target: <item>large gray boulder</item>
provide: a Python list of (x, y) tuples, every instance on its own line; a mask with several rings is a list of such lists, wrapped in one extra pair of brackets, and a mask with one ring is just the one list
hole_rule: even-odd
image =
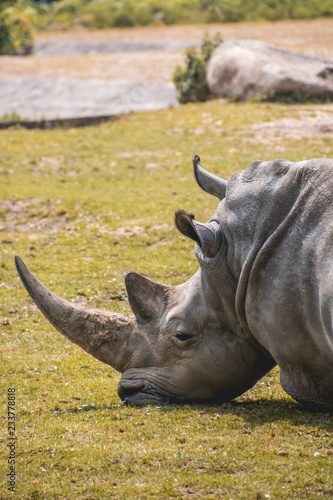
[(219, 96), (236, 98), (240, 100), (248, 100), (261, 94), (268, 95), (272, 93), (287, 94), (297, 91), (319, 97), (333, 97), (333, 60), (303, 54), (279, 48), (255, 40), (246, 40), (242, 41), (232, 41), (223, 43), (213, 54), (207, 66), (207, 80), (210, 91)]

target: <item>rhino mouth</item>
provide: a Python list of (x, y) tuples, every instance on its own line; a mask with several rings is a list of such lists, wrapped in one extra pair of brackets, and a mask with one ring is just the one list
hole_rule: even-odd
[(118, 386), (118, 395), (124, 404), (132, 406), (141, 406), (149, 404), (166, 404), (169, 399), (148, 388), (144, 382), (132, 381), (128, 381), (120, 382)]
[(118, 394), (123, 403), (130, 405), (139, 406), (150, 404), (156, 405), (175, 404), (184, 401), (183, 393), (177, 385), (170, 378), (169, 374), (165, 373), (165, 369), (161, 367), (154, 367), (154, 369), (144, 369), (130, 368), (123, 373), (118, 386)]

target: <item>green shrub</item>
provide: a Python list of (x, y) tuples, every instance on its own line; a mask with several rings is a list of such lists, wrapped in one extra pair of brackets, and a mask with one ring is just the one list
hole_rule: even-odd
[(78, 18), (83, 25), (88, 27), (100, 29), (108, 27), (111, 27), (115, 25), (116, 9), (114, 3), (107, 0), (97, 0), (94, 2), (88, 2), (79, 10), (78, 14)]
[(15, 111), (14, 111), (10, 113), (6, 113), (2, 116), (0, 116), (0, 122), (17, 121), (29, 121), (29, 119), (27, 118), (23, 118), (20, 114)]
[(253, 102), (258, 102), (262, 101), (267, 102), (278, 102), (286, 104), (300, 104), (304, 103), (309, 104), (320, 104), (324, 103), (324, 104), (333, 102), (333, 98), (328, 96), (314, 96), (304, 92), (298, 90), (288, 93), (282, 93), (272, 92), (267, 95), (260, 95), (255, 98)]
[(96, 28), (119, 27), (131, 27), (137, 25), (145, 25), (152, 24), (154, 20), (154, 14), (149, 7), (149, 2), (136, 2), (133, 0), (128, 0), (125, 2), (117, 2), (109, 0), (94, 0), (96, 1), (86, 3), (79, 12), (79, 18), (82, 24), (88, 27)]
[(203, 39), (201, 46), (201, 54), (195, 47), (189, 47), (186, 51), (186, 64), (185, 68), (177, 66), (173, 76), (173, 80), (178, 92), (178, 99), (180, 103), (203, 101), (206, 101), (210, 96), (210, 94), (206, 80), (206, 66), (214, 49), (224, 41), (218, 32), (213, 38), (209, 38), (207, 34)]
[(0, 54), (21, 55), (25, 55), (31, 53), (33, 45), (32, 27), (31, 18), (33, 16), (34, 10), (30, 7), (25, 7), (21, 1), (17, 2), (18, 3), (9, 2), (5, 4), (5, 8), (0, 13)]
[(0, 0), (0, 5), (21, 4), (20, 11), (24, 12), (27, 8), (23, 5), (33, 5), (34, 16), (28, 15), (28, 19), (39, 29), (55, 28), (68, 29), (80, 25), (95, 29), (117, 27), (126, 27), (158, 24), (163, 23), (167, 25), (179, 23), (206, 23), (252, 21), (265, 20), (274, 21), (284, 19), (310, 19), (333, 16), (333, 0), (327, 0), (58, 0), (44, 5), (38, 0)]

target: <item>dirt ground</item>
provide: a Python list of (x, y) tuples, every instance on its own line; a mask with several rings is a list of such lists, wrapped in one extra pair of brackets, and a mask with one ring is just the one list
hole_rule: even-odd
[[(299, 139), (303, 137), (322, 136), (333, 138), (333, 104), (316, 105), (308, 109), (304, 108), (300, 113), (298, 118), (282, 118), (278, 120), (256, 124), (246, 127), (243, 133), (254, 132), (254, 137), (248, 140), (263, 144), (270, 144), (280, 142), (284, 135), (294, 139)], [(328, 152), (332, 151), (332, 147), (328, 147)]]

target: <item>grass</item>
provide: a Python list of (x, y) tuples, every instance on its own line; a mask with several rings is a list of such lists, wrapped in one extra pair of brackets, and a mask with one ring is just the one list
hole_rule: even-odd
[[(278, 369), (274, 369), (251, 390), (236, 400), (222, 406), (178, 405), (159, 407), (130, 408), (122, 405), (116, 393), (119, 374), (91, 357), (57, 333), (36, 309), (16, 275), (13, 258), (17, 252), (45, 284), (59, 295), (83, 304), (128, 313), (129, 307), (124, 293), (123, 274), (132, 269), (168, 284), (178, 284), (189, 278), (197, 269), (192, 243), (177, 233), (173, 223), (174, 212), (181, 208), (195, 213), (198, 220), (207, 221), (216, 210), (216, 201), (198, 188), (192, 176), (191, 157), (193, 152), (200, 154), (203, 166), (224, 177), (247, 166), (252, 160), (282, 157), (292, 160), (332, 155), (332, 140), (324, 135), (297, 139), (284, 137), (270, 143), (259, 141), (250, 126), (255, 123), (287, 117), (298, 117), (305, 106), (273, 103), (228, 104), (214, 101), (166, 110), (123, 116), (116, 122), (86, 129), (30, 131), (19, 128), (1, 131), (0, 196), (1, 251), (0, 274), (1, 404), (2, 436), (0, 499), (35, 499), (184, 498), (271, 499), (332, 498), (332, 418), (325, 413), (306, 413), (280, 388)], [(16, 493), (10, 496), (4, 481), (8, 468), (7, 391), (10, 386), (16, 389)]]

